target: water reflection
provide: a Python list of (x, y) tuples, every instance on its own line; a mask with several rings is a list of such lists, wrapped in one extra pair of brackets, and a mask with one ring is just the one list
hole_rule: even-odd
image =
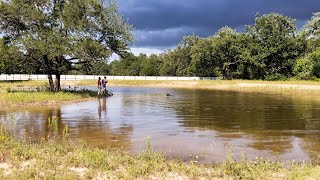
[[(108, 98), (100, 98), (102, 99), (98, 99), (98, 105), (99, 103), (98, 108), (99, 121), (100, 119), (101, 121), (101, 112), (104, 111), (102, 112), (106, 113), (107, 107), (107, 101), (106, 103), (107, 99)], [(102, 104), (101, 106), (101, 102), (102, 100)]]
[(165, 153), (171, 158), (179, 158), (185, 160), (194, 160), (195, 155), (199, 156), (198, 161), (203, 162), (221, 161), (225, 159), (227, 151), (231, 148), (239, 159), (243, 153), (247, 153), (249, 158), (253, 158), (257, 156), (274, 157), (276, 153), (281, 160), (308, 160), (314, 153), (320, 151), (320, 142), (317, 138), (320, 134), (320, 103), (315, 101), (300, 99), (293, 96), (273, 95), (216, 91), (200, 90), (177, 90), (146, 88), (131, 88), (111, 87), (115, 95), (107, 99), (105, 98), (75, 104), (46, 108), (28, 108), (3, 112), (0, 112), (2, 119), (9, 119), (12, 112), (15, 118), (15, 135), (30, 137), (37, 139), (48, 136), (51, 132), (48, 128), (48, 117), (57, 116), (59, 120), (59, 129), (63, 129), (67, 125), (70, 129), (72, 138), (77, 140), (82, 139), (94, 146), (102, 148), (122, 148), (133, 153), (139, 153), (144, 149), (146, 138), (151, 136), (151, 142), (154, 150)]

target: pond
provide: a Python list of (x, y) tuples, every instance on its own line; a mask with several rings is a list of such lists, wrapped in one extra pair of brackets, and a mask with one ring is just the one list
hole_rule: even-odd
[(213, 163), (225, 160), (227, 153), (232, 151), (236, 159), (240, 159), (245, 152), (250, 160), (259, 157), (287, 161), (300, 161), (309, 160), (316, 152), (320, 152), (320, 102), (298, 98), (294, 96), (262, 94), (258, 93), (247, 93), (207, 90), (167, 89), (131, 87), (109, 87), (115, 95), (106, 99), (103, 99), (51, 107), (28, 107), (4, 111), (0, 109), (0, 116), (3, 122), (7, 122), (14, 118), (13, 134), (17, 137), (23, 137), (38, 140), (49, 135), (48, 117), (57, 116), (60, 129), (69, 126), (71, 138), (75, 140), (83, 140), (94, 146), (101, 148), (119, 148), (134, 154), (142, 152), (145, 148), (146, 141), (149, 136), (154, 151), (166, 154), (169, 159), (176, 158), (186, 161), (196, 160), (201, 163)]

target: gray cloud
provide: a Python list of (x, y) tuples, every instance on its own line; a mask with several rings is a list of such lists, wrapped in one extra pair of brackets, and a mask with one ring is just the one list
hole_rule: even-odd
[(273, 12), (278, 12), (296, 19), (300, 25), (311, 17), (314, 12), (320, 11), (320, 0), (230, 0), (120, 0), (120, 11), (137, 30), (134, 32), (136, 39), (134, 46), (139, 47), (167, 47), (176, 45), (181, 40), (182, 36), (193, 33), (202, 36), (207, 36), (214, 33), (220, 28), (226, 25), (235, 28), (241, 29), (245, 25), (253, 24), (256, 12), (263, 14)]

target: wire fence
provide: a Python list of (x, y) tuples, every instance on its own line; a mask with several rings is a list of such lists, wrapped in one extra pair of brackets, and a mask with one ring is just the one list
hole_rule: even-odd
[[(61, 75), (59, 80), (97, 80), (100, 76), (101, 78), (105, 77), (109, 80), (168, 80), (185, 81), (206, 80), (216, 80), (219, 78), (215, 77), (183, 77), (163, 76), (116, 76), (96, 75)], [(36, 80), (48, 80), (48, 76), (43, 74), (29, 74), (31, 75), (25, 74), (1, 74), (0, 77), (0, 81), (15, 81)], [(55, 75), (51, 76), (55, 79)]]

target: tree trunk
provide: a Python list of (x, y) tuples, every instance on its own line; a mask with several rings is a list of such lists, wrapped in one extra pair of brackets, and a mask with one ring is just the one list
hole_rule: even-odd
[(55, 91), (60, 91), (61, 90), (60, 77), (61, 77), (60, 73), (56, 73), (55, 87)]
[(48, 78), (50, 87), (50, 91), (54, 91), (54, 84), (53, 79), (51, 73), (48, 73)]
[(52, 77), (52, 73), (51, 66), (49, 62), (48, 56), (46, 55), (44, 55), (44, 62), (45, 62), (47, 69), (46, 67), (47, 71), (48, 77), (50, 87), (50, 91), (54, 91), (54, 85)]

